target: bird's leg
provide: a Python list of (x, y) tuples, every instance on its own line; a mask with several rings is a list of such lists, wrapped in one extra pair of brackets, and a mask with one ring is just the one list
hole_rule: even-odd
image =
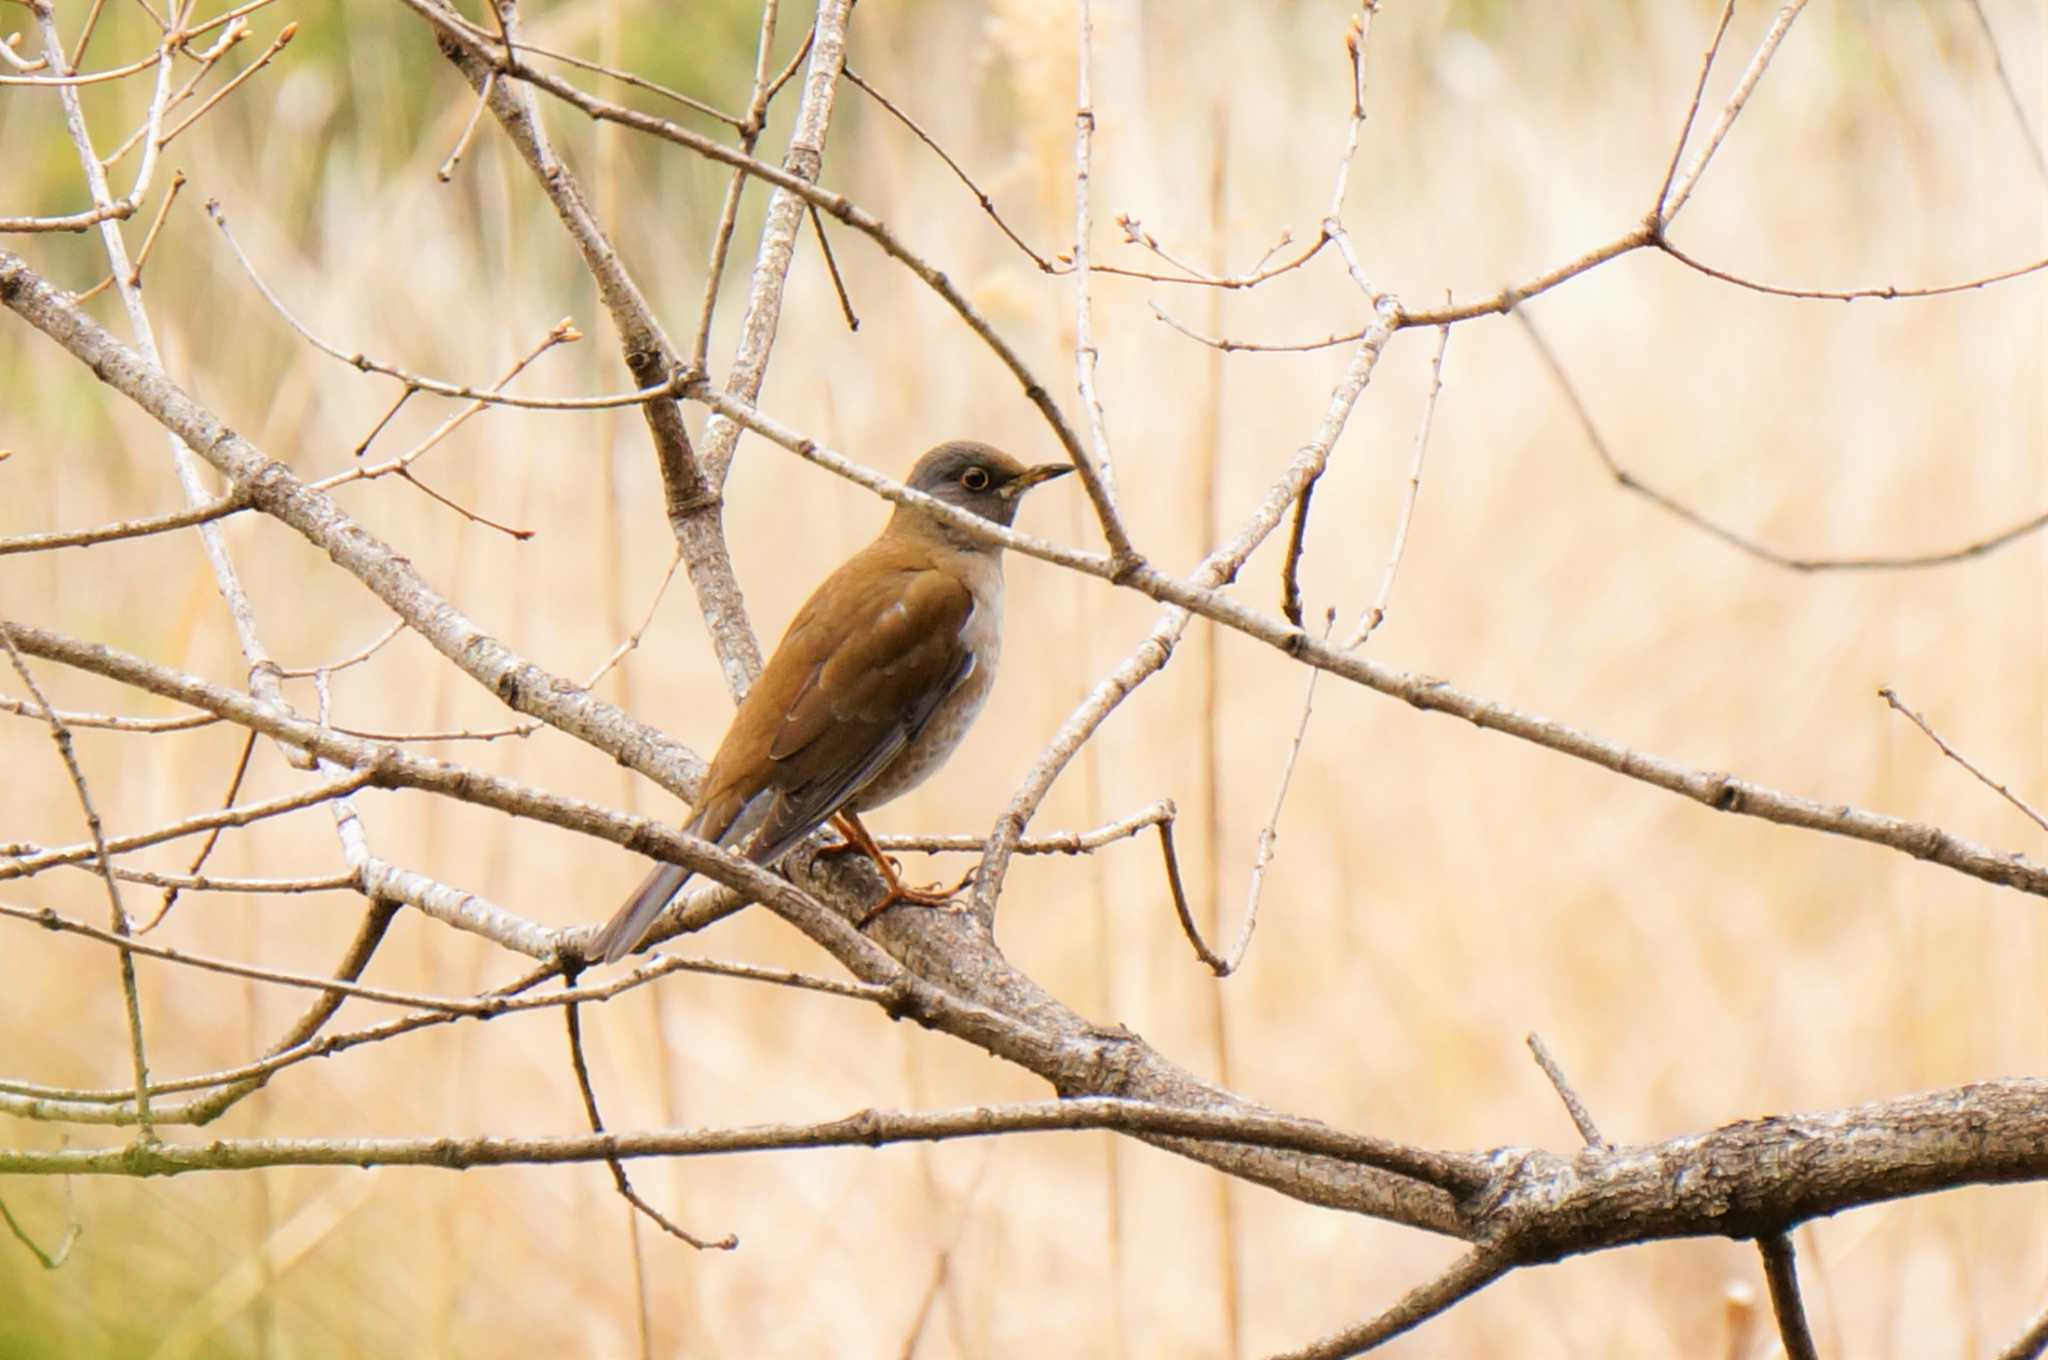
[(829, 848), (827, 853), (851, 850), (866, 854), (873, 862), (885, 881), (888, 890), (883, 899), (857, 922), (857, 928), (863, 928), (879, 915), (898, 903), (935, 908), (948, 908), (960, 887), (948, 890), (936, 886), (922, 890), (902, 883), (900, 864), (884, 853), (854, 814), (843, 811), (832, 815), (832, 826), (846, 839), (846, 846)]

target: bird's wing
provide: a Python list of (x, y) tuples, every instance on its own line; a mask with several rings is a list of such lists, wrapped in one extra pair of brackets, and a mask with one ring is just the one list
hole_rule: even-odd
[[(685, 829), (769, 865), (836, 812), (916, 736), (943, 701), (973, 671), (974, 657), (961, 635), (974, 609), (972, 593), (953, 576), (915, 562), (905, 562), (877, 544), (829, 578), (802, 608), (742, 704), (708, 772), (697, 810)], [(595, 939), (592, 952), (609, 963), (633, 949), (690, 874), (685, 868), (659, 864)]]
[(838, 810), (896, 757), (929, 721), (942, 700), (970, 675), (975, 660), (962, 635), (974, 608), (972, 593), (953, 575), (923, 566), (863, 573), (830, 580), (798, 616), (770, 666), (785, 659), (803, 669), (764, 753), (771, 772), (764, 787), (738, 812), (722, 840), (729, 844), (751, 836), (746, 853), (758, 862), (770, 863)]

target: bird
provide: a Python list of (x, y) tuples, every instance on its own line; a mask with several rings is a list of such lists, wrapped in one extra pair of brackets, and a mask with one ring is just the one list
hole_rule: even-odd
[[(840, 566), (810, 595), (742, 701), (709, 766), (685, 831), (768, 867), (829, 819), (851, 848), (869, 855), (881, 870), (890, 892), (867, 919), (899, 901), (939, 906), (948, 894), (908, 888), (857, 818), (921, 784), (951, 757), (988, 699), (1000, 660), (1003, 604), (1002, 550), (915, 504), (899, 503), (879, 536)], [(958, 439), (934, 446), (914, 464), (908, 487), (1000, 525), (1011, 525), (1026, 491), (1075, 470), (1065, 462), (1027, 466), (989, 444)], [(632, 952), (692, 873), (681, 865), (657, 864), (594, 939), (588, 955), (609, 964)]]

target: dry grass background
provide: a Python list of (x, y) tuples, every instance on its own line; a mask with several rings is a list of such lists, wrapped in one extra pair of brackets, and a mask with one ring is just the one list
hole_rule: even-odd
[[(1276, 1107), (1428, 1145), (1571, 1144), (1573, 1132), (1521, 1042), (1543, 1032), (1614, 1139), (1638, 1140), (2048, 1066), (2048, 935), (2039, 904), (1875, 848), (1740, 820), (1332, 682), (1322, 688), (1248, 968), (1220, 987), (1188, 956), (1148, 843), (1018, 868), (999, 928), (1011, 957), (1071, 1004)], [(1375, 656), (1674, 758), (2039, 853), (2039, 832), (1937, 754), (1873, 695), (1888, 682), (2014, 788), (2048, 798), (2048, 539), (1940, 572), (1797, 577), (1734, 554), (1612, 486), (1518, 328), (1498, 319), (1458, 329), (1408, 557)], [(689, 1226), (744, 1239), (730, 1256), (643, 1236), (658, 1355), (898, 1355), (940, 1261), (947, 1275), (919, 1356), (1223, 1356), (1223, 1200), (1236, 1220), (1245, 1353), (1297, 1342), (1373, 1310), (1450, 1258), (1454, 1244), (1305, 1207), (1142, 1147), (1091, 1134), (642, 1167), (641, 1186)], [(309, 475), (340, 469), (391, 388), (312, 354), (257, 301), (195, 208), (217, 196), (276, 287), (335, 342), (468, 381), (493, 376), (566, 312), (593, 338), (541, 362), (535, 390), (616, 390), (626, 380), (587, 283), (522, 167), (486, 134), (448, 188), (432, 178), (471, 102), (398, 7), (285, 2), (258, 25), (301, 22), (300, 44), (170, 158), (193, 177), (148, 280), (173, 372), (264, 448)], [(1616, 448), (1641, 476), (1791, 551), (1929, 550), (1981, 536), (2048, 502), (2042, 277), (1935, 302), (1818, 304), (1740, 294), (1644, 254), (1603, 268), (1532, 304)], [(444, 1173), (301, 1173), (5, 1186), (15, 1213), (54, 1237), (71, 1201), (86, 1233), (60, 1272), (0, 1249), (0, 1355), (635, 1355), (629, 1219), (601, 1168)], [(1704, 6), (1401, 5), (1379, 16), (1349, 221), (1377, 279), (1411, 302), (1489, 292), (1610, 237), (1641, 213), (1662, 170), (1713, 14)], [(2039, 256), (2048, 207), (1966, 4), (1842, 4), (1804, 16), (1675, 233), (1701, 257), (1777, 282), (1821, 286), (1950, 281)], [(1098, 258), (1140, 264), (1106, 221), (1121, 209), (1194, 255), (1243, 269), (1284, 226), (1313, 233), (1343, 130), (1342, 5), (1098, 5)], [(539, 535), (520, 546), (390, 483), (344, 491), (343, 502), (507, 642), (562, 674), (587, 672), (643, 608), (670, 550), (637, 418), (492, 412), (422, 465), (440, 490)], [(1302, 339), (1355, 324), (1359, 303), (1332, 260), (1244, 297), (1102, 279), (1096, 315), (1109, 420), (1136, 538), (1162, 564), (1198, 555), (1201, 469), (1213, 452), (1225, 525), (1311, 431), (1343, 355), (1215, 357), (1151, 319), (1148, 300), (1239, 337)], [(726, 1124), (1035, 1096), (1039, 1085), (957, 1044), (831, 999), (680, 976), (588, 1018), (597, 1078), (613, 1125)], [(1044, 456), (1051, 442), (994, 362), (900, 271), (849, 235), (836, 244), (864, 325), (844, 331), (812, 240), (802, 243), (764, 407), (884, 471), (957, 434)], [(1277, 653), (1196, 627), (1172, 667), (1123, 708), (1046, 804), (1041, 827), (1082, 827), (1165, 795), (1180, 802), (1191, 889), (1233, 926), (1303, 677)], [(2041, 1305), (2048, 1192), (2026, 1186), (1902, 1202), (1800, 1230), (1809, 1307), (1828, 1355), (1980, 1356)], [(855, 18), (851, 60), (947, 139), (1042, 248), (1070, 237), (1072, 28), (1063, 8), (869, 2)], [(230, 1135), (570, 1132), (582, 1125), (557, 1022), (538, 1016), (442, 1030), (288, 1073), (217, 1126)], [(1716, 1240), (1651, 1246), (1518, 1275), (1386, 1352), (1398, 1356), (1728, 1355), (1727, 1286), (1761, 1283), (1751, 1247)], [(1151, 624), (1148, 602), (1018, 560), (996, 713), (942, 777), (879, 817), (888, 831), (981, 831), (1069, 707)], [(162, 438), (55, 350), (10, 324), (0, 346), (0, 532), (83, 524), (174, 504)], [(1060, 391), (1071, 392), (1071, 286), (1039, 277), (901, 129), (843, 89), (825, 174), (963, 280)], [(195, 541), (184, 535), (0, 565), (6, 612), (231, 680), (241, 669)], [(406, 794), (361, 799), (376, 849), (553, 924), (599, 920), (641, 871), (607, 846)], [(1311, 607), (1356, 612), (1378, 582), (1425, 382), (1430, 337), (1409, 334), (1387, 354), (1320, 491), (1304, 574)], [(101, 948), (15, 926), (0, 941), (0, 1071), (53, 1083), (118, 1084), (126, 1064), (112, 962)], [(753, 440), (735, 469), (728, 523), (756, 627), (771, 641), (807, 588), (883, 518), (864, 494)], [(554, 114), (571, 158), (602, 181), (626, 252), (674, 333), (688, 333), (721, 177), (653, 143), (613, 142)], [(230, 524), (270, 648), (289, 666), (348, 652), (384, 625), (378, 605), (277, 525)], [(538, 31), (595, 54), (609, 13), (634, 67), (738, 104), (753, 17), (735, 5), (684, 18), (626, 1), (547, 9)], [(276, 1033), (300, 997), (144, 964), (152, 1060), (167, 1075), (228, 1065)], [(219, 798), (238, 739), (211, 730), (148, 741), (81, 733), (84, 760), (114, 826), (146, 825)], [(187, 899), (159, 934), (173, 944), (319, 970), (340, 954), (358, 908), (343, 896)], [(705, 751), (729, 708), (684, 586), (608, 691)], [(335, 685), (341, 718), (381, 729), (495, 725), (494, 701), (410, 639)], [(0, 725), (0, 828), (8, 839), (75, 840), (79, 817), (42, 731)], [(12, 212), (78, 204), (53, 100), (1, 93), (0, 137)], [(483, 942), (402, 917), (371, 982), (461, 992), (517, 971)], [(663, 799), (569, 741), (541, 736), (451, 753), (573, 794), (654, 809)], [(225, 839), (221, 872), (333, 871), (341, 862), (324, 812)], [(2032, 119), (2044, 119), (2041, 10), (1986, 0)], [(703, 938), (715, 955), (816, 968), (814, 951), (757, 912)], [(93, 240), (30, 240), (29, 258), (75, 287), (96, 278)], [(1083, 497), (1062, 487), (1026, 513), (1029, 529), (1092, 543)], [(96, 920), (96, 886), (82, 873), (8, 891)], [(46, 666), (44, 684), (71, 705), (157, 711)], [(1732, 83), (1768, 16), (1742, 5), (1710, 101)], [(1273, 549), (1244, 573), (1247, 599), (1277, 601)], [(1204, 744), (1214, 737), (1223, 796), (1207, 843)], [(250, 796), (298, 782), (265, 748)], [(48, 1147), (63, 1130), (17, 1123), (9, 1141)], [(437, 419), (418, 401), (388, 447)]]

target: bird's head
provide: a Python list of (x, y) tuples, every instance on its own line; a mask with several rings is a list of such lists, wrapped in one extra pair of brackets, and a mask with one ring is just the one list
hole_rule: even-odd
[(908, 474), (908, 487), (1007, 527), (1013, 522), (1023, 494), (1034, 486), (1074, 471), (1072, 465), (1057, 463), (1027, 467), (993, 446), (971, 441), (953, 441), (937, 446), (922, 457)]

